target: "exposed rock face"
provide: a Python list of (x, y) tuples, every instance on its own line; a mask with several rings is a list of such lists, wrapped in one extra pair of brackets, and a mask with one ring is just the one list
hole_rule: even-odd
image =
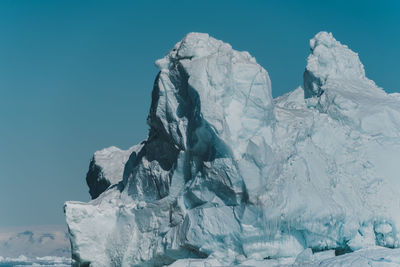
[(179, 259), (213, 257), (228, 264), (236, 264), (248, 259), (295, 257), (308, 248), (315, 250), (338, 249), (356, 250), (374, 244), (390, 247), (399, 247), (400, 208), (399, 204), (400, 170), (397, 162), (400, 156), (400, 99), (396, 96), (387, 94), (365, 77), (364, 69), (356, 54), (334, 39), (331, 34), (320, 32), (310, 42), (312, 51), (304, 75), (305, 90), (299, 88), (277, 99), (272, 99), (270, 80), (267, 72), (246, 52), (235, 51), (227, 44), (201, 33), (190, 33), (156, 64), (160, 70), (155, 82), (148, 122), (150, 130), (147, 140), (125, 152), (114, 148), (95, 153), (87, 178), (93, 200), (89, 203), (67, 202), (64, 208), (70, 232), (73, 255), (77, 265), (108, 266), (163, 266)]

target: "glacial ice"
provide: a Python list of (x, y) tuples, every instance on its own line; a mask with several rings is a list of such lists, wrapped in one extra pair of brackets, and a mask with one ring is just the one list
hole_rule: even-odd
[(125, 165), (130, 157), (134, 157), (141, 148), (143, 146), (140, 144), (133, 146), (127, 150), (122, 150), (114, 146), (95, 152), (92, 159), (90, 163), (89, 169), (87, 173), (86, 179), (92, 199), (96, 198), (109, 187), (118, 183), (122, 180), (125, 167)]
[[(327, 267), (351, 267), (358, 266), (362, 267), (367, 266), (391, 266), (395, 267), (400, 265), (400, 249), (392, 249), (380, 247), (371, 247), (366, 249), (362, 249), (355, 252), (337, 256), (335, 256), (335, 251), (331, 250), (316, 253), (312, 253), (311, 249), (308, 249), (299, 254), (299, 256), (306, 256), (302, 254), (304, 253), (308, 256), (304, 258), (298, 257), (295, 260), (291, 258), (282, 258), (266, 260), (246, 259), (238, 266), (249, 267), (299, 267), (301, 266), (314, 267), (322, 266)], [(215, 258), (210, 259), (183, 259), (175, 261), (170, 267), (198, 267), (225, 266), (226, 263)]]
[(190, 33), (156, 64), (160, 71), (156, 78), (152, 94), (152, 102), (147, 122), (150, 128), (147, 140), (127, 151), (111, 148), (95, 153), (87, 178), (93, 200), (88, 203), (70, 202), (65, 203), (66, 218), (69, 228), (73, 258), (77, 266), (164, 266), (194, 266), (193, 262), (215, 266), (223, 264), (244, 265), (297, 263), (308, 261), (328, 261), (333, 254), (360, 250), (357, 257), (373, 246), (396, 248), (400, 246), (400, 176), (400, 98), (395, 94), (387, 94), (367, 77), (357, 54), (333, 38), (332, 33), (320, 32), (310, 42), (311, 51), (304, 74), (304, 86), (273, 100), (271, 94), (271, 84), (268, 74), (249, 53), (236, 51), (228, 44), (201, 33)]

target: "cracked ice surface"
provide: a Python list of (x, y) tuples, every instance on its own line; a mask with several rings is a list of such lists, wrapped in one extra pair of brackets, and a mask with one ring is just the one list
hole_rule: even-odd
[(301, 87), (283, 96), (272, 99), (269, 75), (248, 53), (233, 50), (230, 45), (201, 33), (190, 33), (156, 64), (160, 71), (155, 82), (148, 121), (150, 132), (146, 141), (125, 153), (115, 148), (95, 154), (94, 161), (102, 172), (89, 171), (90, 181), (108, 180), (107, 186), (94, 182), (90, 189), (96, 193), (90, 203), (67, 202), (65, 206), (66, 217), (69, 228), (74, 260), (79, 264), (89, 263), (93, 266), (160, 266), (189, 259), (208, 258), (218, 264), (239, 264), (266, 258), (280, 261), (308, 258), (312, 251), (352, 251), (372, 246), (399, 247), (400, 207), (400, 171), (398, 163), (400, 156), (400, 100), (396, 94), (387, 94), (372, 81), (365, 77), (364, 68), (357, 55), (326, 32), (321, 32), (310, 41), (311, 51), (304, 76), (304, 91)]

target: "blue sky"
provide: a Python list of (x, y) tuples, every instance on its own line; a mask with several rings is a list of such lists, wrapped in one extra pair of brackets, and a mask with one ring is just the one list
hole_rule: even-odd
[(398, 77), (400, 70), (400, 1), (187, 1), (25, 1), (2, 0), (0, 6), (0, 226), (15, 226), (65, 223), (62, 208), (65, 200), (89, 200), (85, 177), (90, 158), (94, 151), (113, 145), (126, 148), (143, 140), (147, 134), (146, 118), (151, 99), (152, 84), (157, 71), (153, 62), (162, 56), (189, 31), (204, 32), (230, 43), (236, 50), (248, 50), (271, 75), (273, 95), (278, 96), (295, 88), (302, 83), (302, 75), (309, 50), (308, 40), (321, 30), (331, 31), (337, 39), (358, 53), (365, 66), (367, 75), (388, 92), (400, 92)]

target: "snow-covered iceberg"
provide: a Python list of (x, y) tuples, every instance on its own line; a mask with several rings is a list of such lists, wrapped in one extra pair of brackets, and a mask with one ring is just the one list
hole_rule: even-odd
[(391, 248), (399, 247), (400, 226), (400, 98), (395, 94), (387, 94), (372, 81), (366, 78), (364, 68), (356, 54), (333, 38), (330, 33), (320, 32), (310, 42), (311, 50), (304, 76), (304, 91), (301, 87), (274, 100), (271, 95), (271, 84), (268, 74), (249, 53), (236, 51), (228, 44), (201, 33), (190, 33), (156, 64), (160, 71), (155, 81), (148, 121), (150, 128), (148, 139), (127, 151), (111, 148), (95, 153), (87, 178), (93, 200), (88, 203), (70, 202), (65, 203), (66, 218), (69, 228), (73, 258), (78, 266), (161, 266), (191, 259), (207, 259), (216, 264), (237, 264), (268, 259), (281, 261), (287, 259), (301, 261), (324, 251), (334, 251), (338, 254), (378, 245)]

